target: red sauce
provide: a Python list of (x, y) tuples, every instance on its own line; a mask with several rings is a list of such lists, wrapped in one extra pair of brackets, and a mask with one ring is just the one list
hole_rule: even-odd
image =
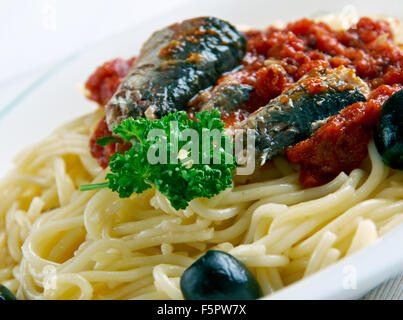
[(88, 99), (95, 101), (100, 105), (105, 105), (111, 98), (124, 78), (127, 74), (131, 66), (133, 65), (135, 58), (132, 58), (128, 60), (118, 58), (111, 61), (105, 62), (102, 66), (98, 67), (94, 73), (90, 76), (85, 84), (85, 88), (89, 91)]
[(105, 168), (108, 166), (110, 157), (117, 152), (123, 152), (129, 150), (131, 146), (130, 144), (122, 140), (118, 143), (113, 143), (106, 146), (101, 146), (96, 143), (97, 139), (108, 136), (111, 136), (112, 134), (108, 128), (107, 124), (104, 117), (98, 124), (90, 140), (90, 151), (92, 156), (97, 160), (101, 167)]
[[(403, 83), (403, 74), (401, 70), (403, 63), (403, 53), (400, 47), (393, 44), (391, 28), (387, 22), (374, 20), (367, 18), (361, 18), (357, 25), (345, 31), (334, 31), (326, 23), (316, 23), (307, 19), (303, 19), (289, 24), (282, 30), (272, 27), (262, 31), (253, 30), (246, 32), (248, 43), (248, 52), (243, 61), (244, 68), (236, 72), (227, 74), (221, 78), (219, 82), (229, 79), (235, 79), (255, 87), (250, 100), (239, 108), (251, 112), (268, 103), (270, 99), (277, 96), (292, 83), (298, 80), (310, 70), (325, 67), (336, 67), (342, 65), (356, 70), (358, 76), (362, 78), (374, 89), (382, 84)], [(269, 61), (266, 66), (264, 60)]]
[[(135, 61), (134, 56), (133, 58), (126, 60), (119, 58), (106, 62), (95, 70), (95, 71), (88, 79), (85, 84), (85, 87), (89, 93), (87, 97), (91, 100), (96, 101), (102, 108), (111, 98)], [(101, 167), (106, 168), (109, 162), (109, 158), (116, 152), (120, 150), (124, 151), (129, 149), (128, 145), (122, 141), (121, 143), (113, 143), (106, 146), (101, 146), (96, 143), (97, 139), (107, 136), (111, 136), (112, 134), (109, 130), (104, 117), (99, 123), (90, 140), (90, 151), (92, 156), (97, 160)]]
[(315, 94), (322, 93), (326, 91), (327, 91), (328, 87), (321, 79), (312, 78), (308, 78), (310, 79), (303, 80), (303, 82), (305, 86), (306, 91), (310, 94)]
[[(248, 43), (248, 53), (243, 62), (244, 68), (234, 73), (226, 75), (219, 82), (226, 78), (232, 78), (255, 87), (251, 99), (239, 109), (252, 112), (280, 94), (290, 84), (298, 80), (310, 70), (325, 67), (337, 67), (341, 65), (354, 69), (359, 77), (366, 81), (372, 91), (369, 102), (355, 104), (343, 110), (340, 114), (333, 117), (310, 138), (288, 149), (286, 154), (290, 161), (301, 164), (300, 181), (306, 187), (317, 186), (329, 181), (342, 171), (349, 172), (360, 165), (361, 161), (367, 156), (367, 147), (382, 104), (392, 93), (400, 89), (400, 85), (392, 87), (383, 85), (403, 84), (403, 52), (400, 46), (393, 44), (391, 26), (386, 22), (363, 18), (355, 26), (345, 31), (334, 31), (324, 23), (317, 23), (304, 19), (288, 24), (283, 31), (272, 27), (264, 31), (247, 31)], [(318, 93), (326, 89), (319, 80), (312, 80), (305, 84), (308, 91), (313, 94)], [(269, 64), (265, 64), (263, 60), (269, 60)]]
[(359, 166), (361, 162), (367, 155), (367, 147), (372, 135), (372, 130), (376, 122), (383, 103), (394, 93), (402, 89), (403, 86), (399, 85), (390, 86), (386, 85), (382, 85), (372, 92), (367, 102), (359, 102), (345, 108), (338, 114), (330, 118), (326, 124), (317, 130), (315, 134), (309, 139), (305, 140), (286, 150), (287, 157), (290, 161), (301, 165), (300, 176), (300, 181), (303, 186), (310, 187), (320, 185), (329, 181), (338, 175), (342, 171), (348, 173)]
[[(330, 119), (328, 124), (318, 130), (311, 138), (288, 149), (287, 154), (290, 160), (301, 164), (301, 181), (306, 187), (325, 183), (342, 171), (348, 172), (357, 167), (367, 153), (367, 145), (382, 102), (400, 85), (390, 87), (382, 85), (403, 84), (403, 51), (400, 46), (393, 44), (391, 26), (386, 22), (362, 17), (356, 25), (345, 31), (334, 31), (325, 23), (315, 23), (305, 18), (288, 24), (284, 30), (270, 27), (265, 30), (252, 30), (245, 33), (247, 40), (247, 52), (242, 62), (242, 68), (224, 75), (219, 79), (218, 83), (230, 80), (235, 80), (254, 87), (249, 100), (232, 113), (222, 114), (222, 120), (226, 122), (226, 126), (231, 126), (245, 119), (249, 114), (279, 95), (291, 84), (297, 81), (310, 70), (325, 67), (337, 67), (341, 65), (354, 69), (359, 77), (366, 81), (373, 92), (369, 101), (352, 105)], [(100, 66), (85, 84), (90, 93), (89, 98), (103, 105), (108, 101), (130, 68), (133, 60), (116, 59)], [(323, 91), (323, 85), (318, 81), (313, 80), (306, 84), (308, 92), (317, 93)], [(97, 151), (95, 156), (104, 167), (112, 151), (108, 149), (101, 152), (93, 146)], [(98, 131), (98, 138), (103, 135), (101, 123)], [(191, 119), (195, 110), (191, 107), (188, 115)]]

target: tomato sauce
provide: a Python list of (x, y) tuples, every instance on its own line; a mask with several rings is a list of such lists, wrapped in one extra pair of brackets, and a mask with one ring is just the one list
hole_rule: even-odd
[[(326, 23), (316, 23), (305, 18), (289, 24), (283, 30), (272, 27), (262, 31), (253, 30), (246, 32), (248, 43), (248, 51), (243, 62), (244, 67), (240, 70), (222, 77), (219, 82), (232, 79), (251, 85), (255, 88), (251, 95), (251, 99), (239, 108), (252, 112), (283, 92), (289, 85), (297, 81), (312, 69), (328, 67), (334, 68), (342, 65), (356, 70), (357, 75), (367, 82), (372, 90), (382, 84), (403, 83), (403, 74), (400, 69), (403, 64), (403, 52), (401, 48), (393, 44), (391, 27), (387, 22), (374, 20), (367, 18), (361, 18), (355, 26), (345, 31), (334, 31)], [(320, 84), (316, 83), (318, 91), (312, 91), (312, 93), (320, 92)]]
[(123, 152), (129, 150), (131, 146), (129, 143), (122, 140), (117, 143), (112, 143), (106, 146), (101, 146), (96, 143), (98, 139), (103, 137), (112, 136), (112, 134), (109, 129), (104, 117), (98, 124), (93, 134), (90, 139), (90, 151), (93, 157), (97, 160), (99, 164), (102, 168), (106, 168), (108, 166), (110, 157), (117, 152)]
[(323, 184), (333, 179), (342, 171), (348, 173), (359, 166), (361, 162), (367, 155), (367, 147), (369, 142), (372, 137), (372, 132), (377, 120), (383, 103), (394, 93), (402, 89), (402, 85), (382, 85), (372, 92), (367, 102), (359, 102), (345, 108), (338, 114), (330, 118), (326, 124), (319, 128), (312, 137), (299, 143), (292, 147), (287, 148), (286, 153), (287, 158), (292, 162), (301, 164), (300, 176), (299, 179), (302, 185), (306, 187), (311, 187)]
[[(88, 93), (87, 98), (96, 102), (101, 106), (104, 106), (111, 98), (135, 61), (135, 57), (128, 60), (117, 58), (116, 59), (106, 62), (95, 70), (95, 71), (88, 79), (85, 84)], [(106, 168), (108, 165), (110, 156), (119, 150), (128, 149), (127, 145), (123, 143), (115, 143), (105, 146), (101, 146), (96, 143), (97, 139), (103, 137), (112, 135), (105, 121), (104, 117), (99, 123), (90, 140), (90, 151), (92, 156), (97, 160), (101, 167)]]
[(120, 58), (116, 58), (116, 59), (106, 62), (95, 70), (95, 71), (88, 79), (85, 84), (85, 88), (87, 89), (88, 93), (87, 97), (102, 106), (106, 104), (111, 98), (124, 78), (127, 74), (131, 66), (133, 65), (135, 58), (133, 58), (126, 60)]
[[(311, 70), (325, 67), (334, 68), (342, 65), (355, 70), (357, 75), (367, 82), (372, 92), (368, 102), (355, 104), (344, 109), (340, 114), (333, 117), (309, 139), (287, 149), (286, 154), (290, 161), (301, 164), (300, 182), (305, 186), (315, 186), (325, 183), (342, 171), (348, 172), (357, 167), (367, 154), (367, 146), (382, 103), (403, 84), (403, 51), (401, 46), (394, 44), (391, 26), (387, 22), (368, 18), (362, 18), (350, 29), (341, 31), (333, 30), (325, 23), (317, 23), (307, 19), (303, 19), (290, 23), (282, 30), (271, 26), (265, 30), (251, 30), (244, 33), (247, 39), (247, 52), (242, 62), (242, 66), (235, 71), (225, 74), (218, 80), (217, 84), (227, 81), (235, 81), (253, 86), (254, 90), (250, 93), (250, 99), (232, 112), (222, 114), (222, 119), (228, 127), (236, 124), (248, 117), (248, 115), (266, 104)], [(115, 59), (99, 67), (86, 83), (89, 94), (89, 98), (103, 105), (108, 101), (128, 71), (134, 60)], [(91, 151), (103, 167), (113, 150), (113, 146), (102, 147), (93, 145), (97, 139), (91, 139)], [(324, 90), (323, 84), (319, 81), (312, 80), (304, 85), (311, 94)], [(94, 136), (111, 135), (101, 123)], [(196, 111), (190, 108), (189, 117)]]

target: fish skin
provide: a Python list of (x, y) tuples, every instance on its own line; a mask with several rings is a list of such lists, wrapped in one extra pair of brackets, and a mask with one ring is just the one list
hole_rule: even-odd
[[(258, 164), (262, 165), (267, 161), (284, 152), (285, 148), (308, 138), (320, 127), (325, 123), (329, 117), (336, 114), (344, 108), (356, 102), (365, 101), (369, 92), (368, 85), (354, 74), (354, 70), (343, 67), (338, 68), (315, 71), (300, 79), (279, 96), (271, 100), (267, 105), (260, 108), (234, 128), (243, 130), (252, 129), (255, 136), (255, 158)], [(311, 94), (307, 92), (304, 83), (309, 78), (321, 79), (327, 86), (326, 92)]]
[(130, 71), (106, 106), (106, 120), (110, 129), (129, 116), (136, 118), (140, 117), (159, 118), (173, 111), (187, 109), (189, 101), (201, 91), (213, 85), (223, 73), (230, 71), (239, 65), (246, 51), (246, 40), (244, 35), (227, 22), (214, 17), (199, 17), (175, 24), (153, 33), (143, 46), (138, 57)]
[(200, 98), (198, 104), (198, 109), (200, 112), (207, 111), (217, 110), (221, 112), (232, 112), (239, 106), (244, 102), (248, 101), (250, 97), (250, 93), (255, 89), (250, 85), (233, 82), (225, 82), (217, 85), (211, 90), (207, 90), (200, 94)]

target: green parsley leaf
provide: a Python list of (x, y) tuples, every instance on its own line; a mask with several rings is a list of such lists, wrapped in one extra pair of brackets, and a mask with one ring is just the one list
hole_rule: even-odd
[(101, 146), (106, 146), (113, 143), (118, 143), (122, 140), (121, 139), (116, 137), (110, 136), (104, 136), (106, 137), (98, 138), (95, 143)]
[[(236, 167), (235, 158), (232, 153), (233, 147), (233, 142), (231, 138), (224, 134), (224, 124), (220, 119), (220, 113), (215, 110), (196, 114), (198, 121), (189, 120), (185, 112), (175, 112), (156, 120), (141, 118), (135, 120), (131, 118), (126, 119), (119, 125), (114, 127), (112, 131), (121, 138), (132, 143), (132, 148), (123, 154), (115, 153), (110, 159), (109, 165), (112, 173), (108, 174), (105, 179), (109, 182), (98, 184), (81, 186), (79, 190), (89, 190), (106, 187), (119, 193), (120, 198), (129, 197), (134, 193), (141, 193), (154, 185), (156, 189), (166, 196), (175, 209), (185, 209), (191, 200), (200, 197), (211, 198), (232, 185), (233, 171)], [(159, 149), (154, 153), (158, 160), (164, 160), (164, 155), (166, 161), (158, 161), (154, 163), (149, 161), (149, 154), (158, 144), (165, 147)], [(197, 146), (194, 140), (185, 137), (185, 129), (191, 129), (198, 135)], [(153, 129), (158, 129), (160, 134), (151, 139), (147, 139)]]

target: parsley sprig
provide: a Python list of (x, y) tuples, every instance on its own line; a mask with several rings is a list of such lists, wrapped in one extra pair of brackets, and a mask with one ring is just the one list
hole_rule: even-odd
[[(90, 190), (107, 187), (114, 191), (118, 192), (121, 198), (129, 197), (134, 193), (139, 194), (153, 186), (168, 198), (172, 206), (176, 209), (185, 209), (191, 200), (200, 197), (210, 198), (232, 185), (233, 171), (236, 167), (235, 158), (232, 153), (233, 143), (232, 139), (224, 133), (224, 124), (220, 119), (220, 113), (215, 110), (210, 112), (196, 113), (197, 121), (189, 120), (186, 112), (175, 112), (156, 120), (141, 118), (137, 119), (129, 118), (113, 128), (113, 133), (123, 139), (132, 143), (132, 148), (124, 153), (115, 153), (110, 159), (109, 167), (112, 173), (106, 175), (107, 182), (80, 186), (80, 190)], [(149, 163), (149, 151), (159, 143), (163, 146), (165, 142), (167, 158), (166, 163)], [(183, 141), (183, 133), (185, 129), (192, 129), (199, 136), (197, 154), (191, 154), (195, 143), (191, 138)], [(218, 141), (211, 136), (203, 140), (202, 136), (216, 129), (220, 133)], [(152, 129), (159, 129), (163, 134), (152, 139), (147, 138)], [(171, 154), (176, 155), (176, 163), (170, 158)], [(155, 151), (156, 156), (160, 156), (160, 151)], [(176, 123), (176, 127), (172, 127), (171, 123)], [(206, 149), (206, 140), (210, 147)]]

